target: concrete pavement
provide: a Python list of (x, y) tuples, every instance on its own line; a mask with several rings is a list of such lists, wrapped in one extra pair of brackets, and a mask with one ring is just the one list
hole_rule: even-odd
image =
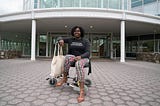
[(50, 72), (50, 66), (51, 60), (47, 60), (39, 59), (41, 60), (32, 61), (25, 59), (10, 59), (8, 60), (0, 60), (0, 106), (160, 106), (160, 64), (151, 63), (147, 62), (133, 61), (127, 61), (126, 63), (122, 63), (115, 61), (92, 61), (92, 74), (88, 76), (92, 81), (92, 85), (87, 93), (85, 97), (85, 101), (81, 103), (77, 103), (76, 97), (78, 97), (78, 93), (71, 88), (67, 86), (57, 87), (51, 87), (45, 79), (47, 78)]

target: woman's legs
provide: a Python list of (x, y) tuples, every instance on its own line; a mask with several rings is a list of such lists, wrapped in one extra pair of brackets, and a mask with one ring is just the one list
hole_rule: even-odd
[(84, 70), (84, 66), (89, 63), (89, 59), (87, 58), (83, 58), (85, 59), (82, 59), (78, 61), (77, 61), (75, 65), (78, 78), (78, 79), (80, 82), (84, 82), (85, 73)]
[(64, 68), (64, 72), (69, 73), (69, 70), (72, 62), (73, 63), (76, 61), (74, 60), (75, 56), (73, 55), (66, 55), (65, 57)]
[(76, 68), (78, 79), (80, 82), (80, 86), (79, 84), (80, 88), (80, 94), (78, 98), (77, 97), (78, 102), (80, 102), (84, 101), (84, 82), (85, 74), (84, 69), (85, 63), (86, 65), (89, 61), (89, 59), (85, 58), (83, 59), (82, 59), (76, 62)]
[[(89, 59), (87, 58), (83, 58), (85, 59), (82, 59), (76, 62), (75, 64), (77, 76), (79, 81), (80, 81), (80, 86), (79, 84), (80, 88), (80, 94), (78, 98), (77, 97), (78, 102), (80, 102), (84, 101), (84, 80), (85, 74), (84, 69), (85, 63), (86, 65), (89, 61)], [(67, 81), (67, 75), (68, 75), (71, 64), (72, 63), (76, 61), (74, 60), (75, 56), (73, 55), (67, 55), (65, 56), (64, 69), (63, 75), (64, 73), (64, 75), (61, 81), (57, 83), (57, 86), (60, 86)]]
[(75, 61), (74, 58), (76, 56), (72, 55), (66, 55), (65, 57), (64, 68), (62, 81), (61, 79), (56, 85), (57, 86), (61, 86), (62, 84), (67, 82), (67, 76), (69, 72), (71, 62), (74, 62)]

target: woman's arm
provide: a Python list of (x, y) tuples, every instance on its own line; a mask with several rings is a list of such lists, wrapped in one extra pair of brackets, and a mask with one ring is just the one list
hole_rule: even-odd
[(61, 38), (63, 37), (58, 37), (57, 39), (60, 45), (63, 46), (64, 46), (64, 43), (68, 43), (70, 38), (69, 37)]
[(85, 54), (84, 52), (81, 56), (81, 58), (89, 58), (90, 56), (90, 44), (89, 40), (85, 40)]

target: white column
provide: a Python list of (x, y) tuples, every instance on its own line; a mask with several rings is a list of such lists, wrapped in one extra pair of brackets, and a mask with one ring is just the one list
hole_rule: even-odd
[(35, 49), (36, 45), (36, 20), (32, 20), (32, 32), (31, 36), (32, 34), (31, 39), (31, 60), (35, 60), (35, 53), (36, 47)]
[(122, 20), (121, 23), (121, 53), (120, 62), (125, 62), (125, 21)]
[(46, 35), (46, 57), (48, 57), (48, 48), (49, 42), (48, 35)]

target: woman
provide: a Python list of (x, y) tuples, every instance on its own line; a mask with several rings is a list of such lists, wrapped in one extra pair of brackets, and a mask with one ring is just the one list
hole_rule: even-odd
[(89, 41), (83, 38), (84, 36), (84, 31), (82, 27), (76, 26), (72, 28), (71, 33), (72, 37), (68, 38), (59, 38), (59, 43), (62, 47), (64, 44), (64, 43), (68, 43), (68, 53), (65, 57), (64, 70), (63, 74), (64, 74), (63, 78), (57, 83), (57, 86), (61, 86), (62, 84), (67, 82), (67, 76), (69, 72), (70, 65), (74, 62), (75, 63), (76, 71), (78, 78), (78, 79), (80, 82), (80, 94), (78, 98), (77, 97), (78, 102), (80, 102), (84, 101), (84, 74), (85, 76), (84, 68), (85, 64), (88, 64), (90, 55), (90, 45)]

